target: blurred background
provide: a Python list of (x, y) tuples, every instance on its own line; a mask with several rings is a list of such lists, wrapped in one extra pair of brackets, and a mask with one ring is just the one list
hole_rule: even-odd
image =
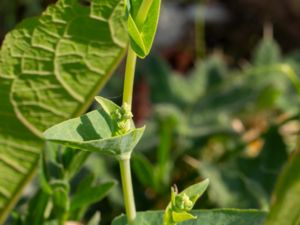
[[(209, 177), (211, 181), (210, 189), (198, 204), (197, 208), (215, 208), (224, 207), (268, 209), (275, 182), (282, 167), (296, 147), (299, 130), (299, 101), (300, 87), (296, 77), (300, 72), (300, 0), (293, 0), (163, 0), (160, 23), (153, 50), (149, 57), (138, 64), (135, 87), (134, 106), (134, 119), (138, 125), (146, 124), (147, 131), (135, 152), (133, 161), (134, 185), (138, 210), (155, 209), (164, 209), (168, 203), (171, 184), (176, 184), (181, 189), (204, 178)], [(39, 15), (47, 5), (56, 2), (52, 0), (0, 0), (0, 41), (18, 22), (27, 17)], [(88, 158), (85, 166), (72, 182), (74, 190), (80, 181), (91, 174), (101, 181), (114, 178), (118, 180), (118, 165), (112, 160), (98, 156)], [(101, 224), (108, 224), (111, 219), (122, 212), (122, 198), (120, 184), (111, 194), (100, 203), (95, 204), (84, 213), (84, 217), (87, 221), (99, 209), (104, 216)], [(121, 66), (100, 94), (120, 104), (122, 95), (123, 66)], [(27, 198), (37, 189), (37, 182), (33, 182), (16, 210), (22, 211)]]

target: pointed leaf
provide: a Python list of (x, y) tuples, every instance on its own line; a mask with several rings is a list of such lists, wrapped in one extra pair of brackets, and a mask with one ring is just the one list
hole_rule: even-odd
[(102, 103), (107, 112), (106, 112), (102, 109), (95, 110), (77, 118), (65, 121), (50, 128), (44, 133), (46, 139), (69, 147), (94, 152), (98, 152), (114, 156), (120, 158), (128, 157), (142, 136), (145, 128), (132, 129), (125, 134), (113, 136), (118, 132), (118, 126), (115, 125), (115, 121), (112, 115), (107, 114), (108, 111), (110, 114), (114, 106), (118, 112), (122, 110), (121, 107), (118, 107), (107, 100), (102, 99), (101, 103)]
[(128, 21), (128, 32), (132, 41), (131, 44), (132, 47), (137, 54), (138, 55), (141, 57), (146, 55), (146, 49), (142, 35), (139, 30), (132, 17), (129, 14)]
[(207, 179), (203, 181), (196, 184), (192, 185), (184, 190), (178, 195), (181, 195), (186, 194), (190, 199), (193, 203), (194, 205), (196, 201), (197, 201), (199, 197), (201, 197), (207, 188), (209, 184), (209, 180)]
[(209, 184), (209, 180), (207, 179), (203, 181), (193, 185), (185, 189), (185, 190), (178, 194), (177, 192), (177, 188), (172, 188), (171, 193), (171, 200), (167, 207), (165, 211), (163, 222), (164, 222), (164, 225), (174, 225), (181, 220), (181, 221), (186, 220), (192, 219), (196, 218), (192, 215), (188, 213), (193, 208), (195, 203), (198, 199), (204, 192), (207, 188)]
[(159, 18), (160, 10), (161, 0), (153, 0), (145, 21), (143, 24), (138, 24), (135, 20), (143, 0), (131, 1), (130, 10), (128, 20), (128, 31), (131, 41), (131, 46), (138, 56), (142, 58), (146, 57), (149, 53), (152, 47), (157, 28)]

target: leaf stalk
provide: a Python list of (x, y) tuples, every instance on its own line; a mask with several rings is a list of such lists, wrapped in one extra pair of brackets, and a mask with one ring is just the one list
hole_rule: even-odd
[(124, 199), (125, 208), (128, 221), (129, 224), (132, 224), (136, 217), (136, 211), (134, 198), (132, 184), (131, 172), (130, 163), (130, 159), (126, 159), (124, 160), (120, 160), (119, 162), (121, 174), (122, 183)]
[(126, 64), (125, 75), (124, 85), (123, 96), (123, 105), (124, 109), (128, 112), (131, 112), (132, 110), (132, 99), (133, 93), (134, 79), (135, 71), (137, 56), (130, 46), (129, 45), (128, 51)]
[[(136, 217), (136, 210), (134, 198), (132, 182), (130, 164), (130, 157), (127, 159), (123, 159), (119, 160), (121, 175), (123, 191), (124, 201), (127, 218), (129, 224), (133, 223)], [(128, 51), (126, 63), (124, 84), (123, 97), (123, 101), (122, 106), (128, 114), (132, 115), (132, 104), (134, 83), (135, 69), (136, 67), (137, 55), (134, 51), (130, 45)], [(143, 0), (140, 7), (135, 20), (138, 27), (140, 28), (145, 22), (149, 13), (153, 0)], [(130, 130), (132, 125), (130, 124), (130, 120), (127, 121), (126, 128), (128, 130)]]

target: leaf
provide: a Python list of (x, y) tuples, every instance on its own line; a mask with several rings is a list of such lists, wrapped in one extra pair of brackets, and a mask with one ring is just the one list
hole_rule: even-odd
[(91, 185), (92, 187), (95, 180), (95, 175), (93, 173), (89, 172), (81, 179), (80, 180), (79, 184), (75, 184), (76, 188), (76, 192), (80, 192), (85, 190), (91, 187)]
[[(128, 157), (142, 136), (145, 128), (133, 128), (123, 134), (119, 134), (119, 128), (113, 115), (113, 114), (122, 110), (123, 109), (110, 101), (103, 98), (97, 97), (97, 98), (102, 105), (102, 109), (95, 110), (75, 119), (71, 119), (56, 125), (46, 130), (44, 134), (46, 139), (53, 142), (77, 149), (102, 153), (120, 158)], [(132, 125), (134, 123), (130, 121)]]
[(71, 201), (70, 211), (71, 210), (75, 210), (79, 208), (87, 206), (97, 202), (104, 198), (115, 184), (115, 182), (108, 182), (97, 186), (88, 188), (82, 191), (75, 194)]
[(128, 32), (130, 36), (132, 44), (131, 42), (131, 45), (132, 47), (135, 51), (140, 57), (145, 57), (146, 55), (146, 49), (142, 35), (134, 21), (132, 17), (129, 14), (128, 23)]
[(0, 112), (1, 116), (0, 125), (0, 224), (3, 222), (19, 197), (24, 187), (30, 180), (34, 173), (44, 142), (41, 137), (44, 130), (53, 125), (72, 117), (77, 116), (85, 112), (92, 101), (94, 96), (106, 82), (124, 54), (127, 43), (127, 34), (123, 20), (123, 6), (120, 0), (91, 0), (91, 8), (79, 4), (77, 0), (59, 0), (56, 4), (49, 7), (41, 17), (27, 20), (22, 23), (6, 36), (0, 54)]
[[(140, 24), (139, 25), (140, 21), (137, 21), (138, 13), (142, 4), (143, 0), (130, 0), (130, 7), (127, 25), (128, 27), (128, 32), (130, 37), (131, 43), (131, 47), (140, 58), (146, 57), (149, 53), (152, 47), (158, 23), (160, 11), (161, 0), (153, 0), (148, 13), (146, 17), (145, 21)], [(142, 12), (145, 13), (147, 12)]]
[[(74, 179), (74, 181), (80, 180), (79, 181), (78, 183), (73, 183), (72, 186), (76, 187), (76, 190), (73, 196), (74, 196), (83, 192), (84, 192), (94, 186), (93, 184), (95, 180), (95, 175), (96, 174), (89, 172), (85, 175), (81, 175), (83, 174), (78, 173)], [(84, 214), (86, 211), (88, 206), (83, 206), (75, 210), (69, 211), (69, 220), (78, 221), (82, 219)]]
[(281, 174), (278, 179), (273, 196), (273, 202), (268, 216), (266, 221), (266, 225), (298, 225), (300, 222), (300, 204), (299, 206), (300, 198), (300, 151), (296, 151), (292, 156), (289, 161), (285, 166)]
[[(246, 210), (224, 209), (220, 209), (216, 210), (198, 210), (192, 211), (193, 215), (197, 216), (197, 219), (184, 222), (179, 224), (186, 225), (264, 225), (264, 220), (266, 215), (265, 212), (254, 210)], [(137, 225), (162, 225), (163, 213), (162, 211), (148, 211), (146, 212), (142, 212), (138, 213), (135, 223)], [(125, 216), (119, 216), (113, 221), (112, 225), (127, 225), (126, 218)]]
[(82, 167), (82, 166), (86, 160), (90, 155), (90, 154), (91, 153), (87, 152), (76, 150), (70, 148), (66, 148), (64, 151), (63, 158), (63, 163), (66, 175), (64, 176), (67, 176), (70, 180)]
[(172, 217), (174, 221), (175, 222), (177, 223), (189, 220), (195, 219), (198, 217), (193, 216), (193, 215), (186, 212), (182, 212), (178, 213), (176, 212), (172, 212)]
[(194, 205), (196, 201), (197, 201), (199, 197), (203, 195), (203, 194), (207, 188), (209, 184), (209, 180), (207, 179), (205, 180), (190, 186), (181, 192), (179, 195), (183, 195), (185, 194), (190, 198)]
[(154, 167), (151, 163), (144, 155), (140, 154), (138, 155), (134, 155), (134, 157), (132, 161), (133, 169), (137, 177), (142, 184), (146, 187), (156, 188), (155, 187), (155, 178), (153, 173), (154, 169)]

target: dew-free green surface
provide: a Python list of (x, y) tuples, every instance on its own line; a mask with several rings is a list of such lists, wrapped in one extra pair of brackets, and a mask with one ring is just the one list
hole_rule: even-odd
[[(266, 214), (264, 212), (253, 210), (245, 210), (223, 209), (218, 210), (200, 210), (192, 211), (192, 214), (197, 216), (197, 220), (191, 220), (180, 223), (177, 225), (263, 225)], [(159, 211), (150, 211), (146, 212), (141, 212), (137, 214), (137, 218), (135, 224), (136, 225), (162, 225), (163, 216), (163, 212)], [(112, 225), (127, 225), (126, 218), (125, 216), (120, 216), (113, 221)]]
[[(128, 157), (142, 136), (145, 128), (132, 128), (126, 133), (117, 135), (116, 133), (119, 129), (117, 123), (113, 117), (113, 113), (121, 109), (121, 108), (109, 100), (101, 97), (96, 97), (97, 101), (101, 103), (102, 109), (94, 110), (77, 118), (71, 119), (58, 124), (46, 130), (44, 135), (47, 140), (70, 147), (87, 151), (102, 153), (114, 156), (120, 158)], [(132, 119), (129, 123), (133, 124)]]
[[(177, 223), (193, 219), (195, 219), (194, 215), (190, 213), (196, 202), (203, 194), (207, 188), (209, 184), (209, 180), (207, 179), (203, 181), (192, 185), (187, 188), (178, 194), (174, 189), (172, 189), (171, 200), (165, 211), (164, 220), (164, 225), (174, 225), (174, 223)], [(186, 203), (189, 202), (189, 204)]]
[(127, 35), (123, 16), (124, 8), (120, 0), (92, 0), (90, 7), (80, 5), (77, 0), (61, 0), (51, 6), (38, 18), (26, 20), (6, 36), (0, 54), (0, 201), (0, 224), (4, 220), (20, 194), (25, 185), (30, 179), (36, 167), (39, 154), (43, 148), (44, 142), (41, 137), (44, 130), (53, 125), (64, 120), (77, 116), (84, 112), (107, 79), (122, 57), (127, 43)]
[(130, 8), (128, 20), (128, 31), (131, 41), (131, 46), (138, 56), (142, 58), (146, 57), (149, 53), (152, 47), (156, 32), (159, 19), (160, 11), (161, 0), (153, 0), (152, 4), (149, 10), (148, 15), (146, 15), (146, 19), (143, 24), (138, 24), (135, 20), (141, 5), (143, 1), (139, 0), (132, 1), (130, 1)]

